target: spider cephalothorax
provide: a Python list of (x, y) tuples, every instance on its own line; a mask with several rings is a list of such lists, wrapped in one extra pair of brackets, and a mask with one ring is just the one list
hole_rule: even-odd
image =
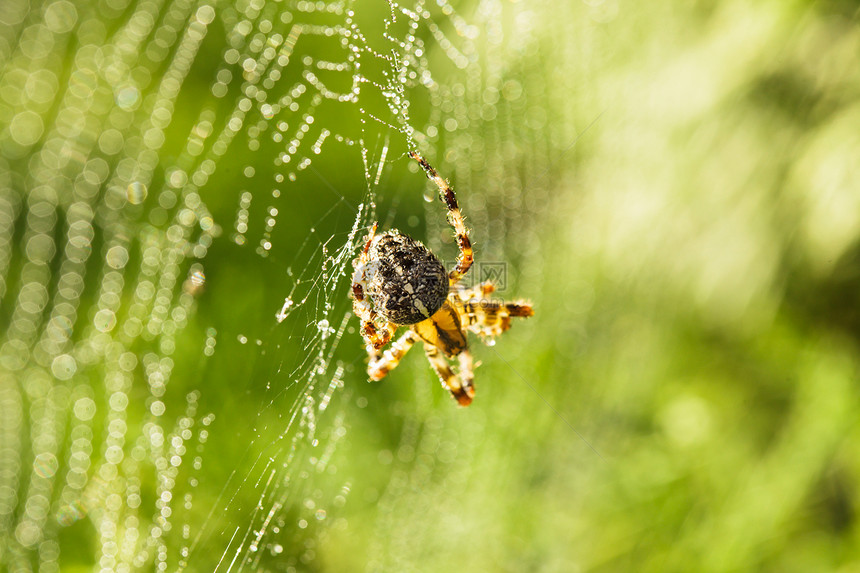
[[(361, 254), (353, 263), (355, 270), (351, 289), (354, 311), (361, 320), (361, 333), (366, 342), (369, 355), (368, 375), (373, 380), (379, 380), (386, 376), (417, 341), (423, 341), (426, 355), (441, 381), (461, 406), (469, 405), (474, 395), (472, 358), (468, 349), (466, 330), (471, 331), (488, 340), (510, 328), (511, 318), (533, 316), (532, 306), (523, 300), (510, 303), (486, 300), (496, 287), (489, 281), (467, 290), (457, 284), (473, 264), (473, 255), (468, 233), (453, 190), (423, 158), (413, 151), (410, 156), (418, 162), (440, 191), (440, 197), (448, 209), (448, 220), (455, 230), (459, 252), (456, 266), (448, 274), (436, 256), (420, 242), (395, 230), (376, 235), (377, 225), (372, 226)], [(399, 326), (409, 326), (409, 330), (382, 352)], [(459, 372), (455, 371), (449, 363), (455, 357), (459, 364)]]

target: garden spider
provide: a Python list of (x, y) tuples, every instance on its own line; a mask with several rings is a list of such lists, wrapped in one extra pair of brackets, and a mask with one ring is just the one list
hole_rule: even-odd
[[(453, 190), (417, 152), (410, 152), (410, 156), (418, 162), (440, 191), (440, 197), (447, 207), (447, 219), (454, 229), (459, 250), (456, 266), (448, 274), (437, 257), (420, 242), (394, 229), (377, 235), (377, 224), (373, 223), (360, 256), (353, 261), (354, 271), (351, 289), (354, 312), (361, 320), (361, 334), (366, 342), (370, 359), (367, 371), (371, 380), (379, 381), (396, 367), (409, 349), (418, 341), (423, 341), (426, 355), (442, 384), (462, 407), (469, 405), (474, 395), (472, 358), (467, 345), (466, 331), (471, 331), (486, 339), (500, 334), (510, 328), (512, 317), (529, 317), (534, 314), (531, 305), (523, 300), (507, 303), (487, 299), (496, 287), (489, 281), (468, 289), (457, 284), (473, 264), (473, 252), (466, 227)], [(408, 330), (383, 351), (399, 326), (410, 326)], [(448, 361), (456, 357), (460, 368), (456, 371)]]

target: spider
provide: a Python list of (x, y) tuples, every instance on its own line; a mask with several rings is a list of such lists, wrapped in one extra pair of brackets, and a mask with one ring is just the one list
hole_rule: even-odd
[[(372, 225), (360, 256), (353, 261), (354, 273), (351, 288), (354, 312), (361, 321), (361, 332), (370, 358), (367, 370), (370, 380), (379, 381), (398, 365), (401, 359), (416, 342), (423, 341), (426, 356), (444, 386), (460, 406), (468, 406), (474, 397), (473, 374), (474, 367), (465, 332), (474, 332), (487, 341), (509, 329), (512, 317), (533, 317), (532, 305), (524, 301), (506, 303), (486, 298), (496, 289), (489, 281), (468, 289), (458, 283), (473, 264), (473, 253), (468, 231), (452, 188), (417, 152), (409, 152), (410, 156), (420, 164), (429, 179), (438, 186), (441, 200), (447, 206), (447, 220), (454, 230), (459, 250), (456, 266), (449, 273), (436, 256), (420, 242), (394, 229), (377, 235), (377, 223)], [(392, 342), (393, 336), (400, 326), (408, 326), (408, 330)], [(450, 364), (456, 358), (458, 368)], [(382, 350), (391, 341), (390, 348)]]

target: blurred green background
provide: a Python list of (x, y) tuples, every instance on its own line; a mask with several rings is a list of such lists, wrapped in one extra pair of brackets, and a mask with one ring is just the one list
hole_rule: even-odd
[[(256, 0), (5, 0), (0, 9), (0, 570), (381, 571), (860, 571), (858, 391), (860, 272), (860, 13), (855, 2), (671, 2), (656, 6), (618, 0), (557, 3), (487, 0), (404, 4), (371, 0), (324, 2)], [(527, 298), (537, 310), (490, 346), (474, 341), (477, 395), (472, 407), (456, 408), (417, 349), (382, 383), (366, 382), (365, 355), (347, 295), (357, 246), (373, 220), (420, 238), (447, 262), (457, 256), (442, 206), (405, 152), (416, 147), (453, 183), (471, 228), (477, 261), (505, 264), (504, 299)]]

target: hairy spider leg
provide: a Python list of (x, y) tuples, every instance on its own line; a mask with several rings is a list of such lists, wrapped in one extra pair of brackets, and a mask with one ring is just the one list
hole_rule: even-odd
[(376, 325), (376, 320), (380, 317), (364, 295), (365, 277), (365, 267), (367, 260), (367, 254), (377, 229), (377, 223), (373, 223), (364, 248), (359, 258), (352, 262), (355, 270), (351, 289), (353, 300), (353, 310), (361, 321), (361, 334), (371, 348), (378, 350), (387, 344), (396, 330), (397, 326), (387, 321), (381, 332)]
[(442, 353), (435, 346), (425, 343), (425, 353), (431, 365), (436, 372), (444, 388), (448, 390), (460, 406), (467, 406), (471, 403), (475, 393), (473, 385), (472, 360), (468, 350), (463, 350), (459, 355), (462, 376), (455, 373)]
[(428, 178), (436, 184), (440, 191), (440, 198), (445, 204), (448, 210), (447, 220), (454, 229), (459, 250), (457, 264), (449, 273), (449, 284), (454, 286), (467, 273), (474, 260), (471, 242), (468, 236), (468, 231), (454, 192), (446, 180), (442, 178), (432, 166), (415, 151), (410, 151), (409, 155), (419, 163), (424, 170)]
[(473, 300), (464, 303), (462, 309), (464, 317), (465, 328), (483, 337), (488, 337), (492, 338), (501, 334), (511, 328), (511, 319), (517, 317), (527, 318), (534, 315), (534, 311), (531, 305), (526, 301), (520, 300), (509, 303), (498, 301), (488, 301), (484, 300), (478, 301)]
[(469, 289), (463, 289), (455, 292), (457, 297), (465, 328), (483, 337), (495, 337), (510, 329), (512, 317), (531, 317), (534, 313), (531, 304), (523, 300), (506, 303), (502, 301), (486, 299), (495, 291), (495, 286), (492, 282), (487, 281)]
[(459, 367), (459, 374), (462, 380), (462, 386), (467, 389), (471, 400), (475, 393), (474, 388), (474, 368), (472, 356), (470, 351), (467, 349), (458, 355)]
[(392, 370), (397, 367), (400, 361), (420, 338), (412, 331), (408, 329), (400, 338), (393, 342), (389, 348), (382, 352), (378, 351), (373, 352), (369, 351), (370, 357), (370, 361), (367, 370), (369, 378), (374, 381), (378, 381), (382, 379)]

